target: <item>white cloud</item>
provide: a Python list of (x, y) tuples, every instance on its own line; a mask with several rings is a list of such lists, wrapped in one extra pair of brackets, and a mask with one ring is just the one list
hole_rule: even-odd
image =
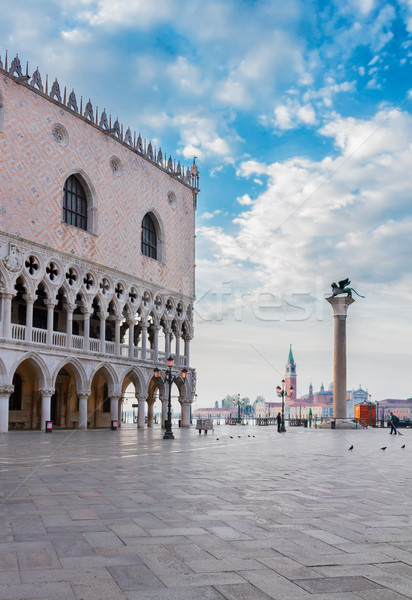
[(155, 4), (144, 0), (98, 0), (94, 9), (87, 13), (85, 13), (91, 25), (100, 26), (102, 25), (111, 27), (117, 25), (139, 28), (147, 28), (157, 23), (164, 22), (174, 14), (175, 4), (172, 0), (156, 0)]
[(253, 200), (250, 198), (249, 194), (245, 194), (242, 196), (237, 198), (237, 202), (241, 205), (245, 206), (249, 206), (253, 204)]

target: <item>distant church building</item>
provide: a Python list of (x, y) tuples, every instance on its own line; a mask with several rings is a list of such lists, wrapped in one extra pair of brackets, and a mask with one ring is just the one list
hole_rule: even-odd
[[(310, 383), (308, 393), (297, 398), (297, 383), (296, 364), (293, 357), (292, 348), (290, 347), (288, 359), (286, 366), (285, 387), (288, 397), (286, 401), (286, 412), (287, 418), (307, 418), (310, 410), (313, 417), (317, 416), (319, 417), (328, 418), (333, 416), (333, 383), (330, 384), (327, 391), (322, 383), (319, 391), (314, 392), (312, 383)], [(368, 401), (368, 392), (363, 390), (360, 385), (358, 390), (347, 390), (347, 414), (348, 418), (354, 418), (354, 405)], [(293, 386), (292, 392), (290, 391)]]
[[(190, 342), (193, 336), (195, 214), (199, 180), (196, 164), (186, 169), (139, 136), (87, 102), (60, 88), (57, 78), (50, 86), (37, 69), (31, 76), (23, 73), (17, 56), (9, 65), (6, 57), (0, 66), (0, 432), (11, 428), (44, 429), (47, 420), (59, 428), (103, 428), (118, 419), (126, 387), (134, 387), (138, 412), (138, 427), (152, 426), (154, 401), (161, 402), (163, 424), (167, 413), (167, 393), (161, 380), (153, 377), (155, 365), (165, 372), (167, 356), (173, 355), (177, 386), (174, 392), (181, 404), (181, 426), (190, 426), (190, 408), (195, 392), (195, 372), (190, 361)], [(180, 376), (182, 369), (188, 369), (187, 379)]]

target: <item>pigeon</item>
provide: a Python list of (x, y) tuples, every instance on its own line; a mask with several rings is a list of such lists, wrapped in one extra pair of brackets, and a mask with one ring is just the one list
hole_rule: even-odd
[(248, 433), (248, 437), (250, 438), (251, 437)]
[(381, 450), (386, 450), (387, 449), (386, 445), (385, 447), (381, 447)]
[(403, 450), (406, 446), (406, 444), (403, 444), (401, 447)]
[(231, 440), (232, 438), (233, 440), (233, 436), (229, 436)]
[(238, 434), (238, 438), (241, 438), (240, 434), (239, 436)]
[(255, 438), (255, 435), (253, 435), (253, 438)]
[(349, 451), (353, 450), (354, 446), (352, 444), (348, 449)]
[(216, 441), (219, 441), (219, 438), (216, 438)]

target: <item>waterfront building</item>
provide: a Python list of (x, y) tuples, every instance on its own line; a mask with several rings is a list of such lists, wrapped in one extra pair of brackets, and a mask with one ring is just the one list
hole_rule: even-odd
[[(138, 410), (138, 427), (152, 426), (154, 402), (160, 400), (163, 424), (167, 413), (167, 388), (152, 376), (157, 363), (164, 374), (167, 356), (173, 355), (183, 427), (190, 426), (190, 408), (195, 392), (195, 372), (190, 361), (190, 344), (193, 334), (195, 212), (199, 183), (197, 166), (186, 168), (107, 114), (59, 85), (56, 78), (52, 84), (42, 78), (38, 68), (30, 76), (28, 66), (24, 74), (18, 56), (9, 63), (6, 55), (4, 63), (0, 58), (0, 392), (0, 432), (11, 428), (44, 429), (47, 421), (60, 428), (107, 428), (120, 416), (120, 405), (126, 389), (134, 389)], [(178, 376), (183, 366), (188, 369), (187, 381)]]

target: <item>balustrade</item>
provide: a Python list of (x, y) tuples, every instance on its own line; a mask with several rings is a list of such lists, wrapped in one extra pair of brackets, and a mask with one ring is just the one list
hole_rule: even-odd
[[(11, 323), (11, 340), (25, 341), (27, 326)], [(47, 330), (33, 327), (31, 332), (32, 342), (38, 344), (47, 344)], [(66, 348), (67, 333), (52, 331), (52, 345), (58, 347)], [(84, 336), (72, 335), (72, 348), (78, 350), (84, 350)], [(100, 339), (89, 338), (89, 351), (92, 352), (100, 353)], [(115, 355), (115, 342), (105, 341), (105, 353), (111, 355)], [(120, 356), (124, 358), (129, 358), (129, 344), (120, 344)], [(142, 359), (142, 346), (133, 346), (133, 359)], [(156, 353), (155, 349), (146, 348), (146, 360), (151, 361), (155, 361)], [(175, 359), (178, 366), (185, 367), (189, 366), (187, 362), (187, 357), (183, 355)], [(165, 351), (158, 351), (158, 361), (160, 365), (168, 360)]]
[(76, 335), (72, 335), (72, 347), (76, 349), (83, 349), (84, 345), (84, 338), (81, 336)]
[(52, 345), (55, 346), (60, 346), (64, 347), (66, 344), (66, 333), (60, 332), (53, 332), (52, 339)]
[(32, 333), (32, 340), (35, 344), (36, 343), (46, 344), (47, 338), (47, 331), (46, 329), (34, 328), (33, 326)]
[(12, 322), (11, 331), (11, 335), (12, 339), (17, 340), (25, 340), (25, 336), (26, 328), (24, 325), (13, 324)]

